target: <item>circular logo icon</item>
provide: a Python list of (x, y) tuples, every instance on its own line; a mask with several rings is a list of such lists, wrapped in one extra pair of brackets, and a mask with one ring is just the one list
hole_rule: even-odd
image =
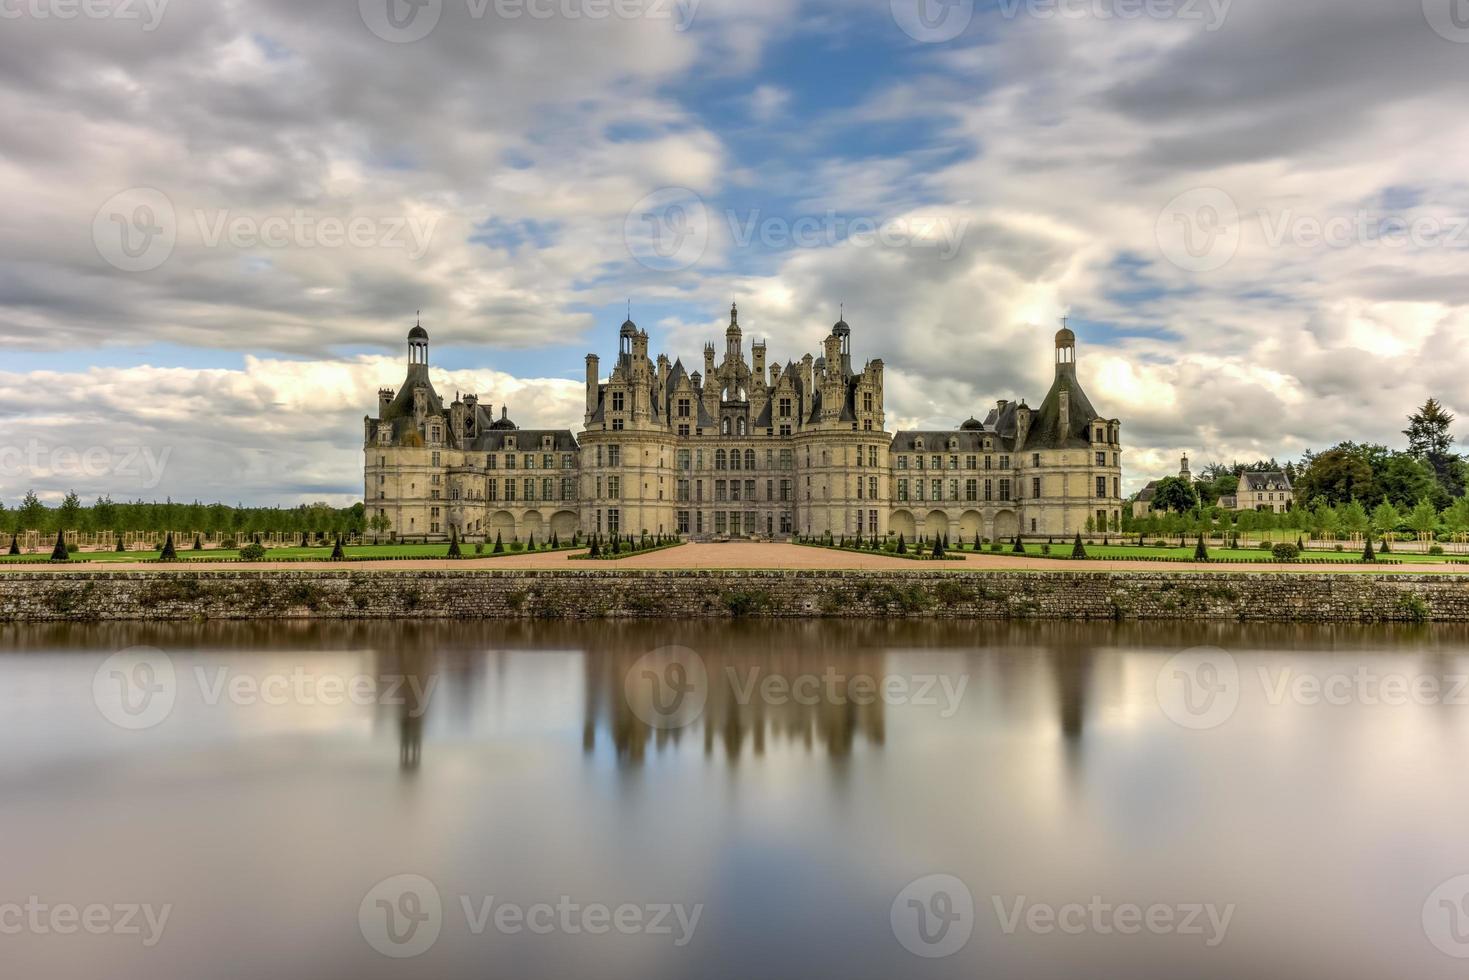
[(685, 647), (669, 646), (653, 650), (639, 658), (627, 671), (624, 678), (624, 691), (630, 710), (643, 722), (656, 729), (678, 729), (694, 723), (701, 717), (708, 697), (709, 679), (703, 659), (697, 652)]
[(679, 187), (669, 187), (654, 192), (639, 200), (626, 215), (624, 225), (624, 241), (629, 252), (638, 263), (653, 271), (679, 271), (690, 268), (701, 259), (708, 245), (710, 226), (708, 211), (701, 197), (694, 191)]
[(1190, 189), (1171, 200), (1159, 214), (1155, 229), (1156, 239), (1163, 257), (1179, 268), (1191, 272), (1209, 272), (1221, 269), (1231, 261), (1237, 253), (1241, 239), (1241, 222), (1237, 205), (1229, 194), (1217, 188)]
[(903, 32), (920, 43), (942, 43), (955, 39), (967, 29), (973, 17), (974, 0), (890, 0), (891, 12), (895, 22)]
[(94, 675), (92, 689), (94, 704), (107, 720), (124, 729), (139, 730), (154, 727), (167, 719), (173, 710), (177, 693), (176, 671), (170, 657), (158, 649), (150, 647), (133, 647), (114, 654), (104, 661)]
[(1156, 679), (1156, 694), (1161, 708), (1169, 719), (1183, 727), (1198, 730), (1212, 729), (1223, 724), (1234, 714), (1240, 699), (1241, 681), (1237, 663), (1231, 654), (1214, 647), (1197, 647), (1172, 656), (1162, 667)]
[(440, 934), (443, 923), (442, 901), (436, 886), (427, 878), (414, 874), (401, 874), (381, 880), (362, 898), (358, 913), (360, 931), (369, 944), (381, 954), (394, 958), (408, 958), (420, 955), (433, 946)]
[(1457, 958), (1469, 958), (1469, 873), (1448, 879), (1432, 891), (1425, 902), (1422, 911), (1422, 924), (1426, 936), (1437, 949), (1449, 956)]
[(1456, 43), (1469, 44), (1469, 0), (1423, 0), (1424, 15), (1430, 27), (1443, 38)]
[(94, 244), (100, 256), (108, 263), (119, 270), (132, 273), (151, 271), (163, 265), (172, 254), (177, 240), (177, 221), (174, 206), (167, 196), (155, 188), (139, 187), (125, 190), (108, 199), (95, 214), (92, 230)]
[(974, 924), (974, 906), (972, 894), (962, 880), (949, 874), (936, 874), (919, 878), (905, 887), (893, 902), (890, 912), (891, 927), (896, 938), (910, 952), (923, 958), (943, 958), (958, 952), (968, 943)]
[(443, 0), (358, 0), (359, 12), (364, 23), (374, 35), (391, 43), (411, 43), (422, 39), (434, 30), (442, 14)]

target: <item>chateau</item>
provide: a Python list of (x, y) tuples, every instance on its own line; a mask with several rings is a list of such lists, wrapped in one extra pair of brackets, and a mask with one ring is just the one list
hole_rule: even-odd
[(752, 343), (747, 359), (736, 307), (732, 305), (722, 354), (707, 343), (701, 370), (688, 371), (681, 360), (649, 359), (647, 334), (629, 320), (620, 328), (617, 357), (604, 379), (597, 354), (586, 357), (585, 410), (581, 430), (525, 430), (473, 394), (457, 395), (447, 407), (429, 379), (429, 334), (418, 324), (409, 332), (407, 377), (398, 389), (380, 389), (377, 417), (364, 419), (365, 501), (368, 515), (384, 515), (400, 540), (445, 540), (453, 527), (462, 538), (544, 539), (550, 535), (676, 533), (697, 539), (780, 538), (800, 534), (971, 538), (1067, 537), (1090, 526), (1100, 530), (1118, 527), (1122, 510), (1120, 421), (1099, 416), (1077, 379), (1076, 335), (1066, 327), (1055, 335), (1055, 380), (1037, 409), (1008, 399), (953, 431), (886, 431), (882, 359), (853, 362), (851, 326), (839, 320), (824, 340), (820, 356), (769, 364), (764, 342)]

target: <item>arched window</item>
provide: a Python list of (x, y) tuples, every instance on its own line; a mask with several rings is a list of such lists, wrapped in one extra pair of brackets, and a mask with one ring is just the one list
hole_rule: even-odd
[(756, 468), (756, 455), (754, 449), (745, 449), (745, 468), (748, 470), (752, 470)]
[(723, 470), (727, 469), (727, 455), (725, 449), (718, 449), (715, 454), (715, 470)]
[(738, 434), (743, 437), (746, 433), (746, 422), (744, 418), (739, 418), (737, 424)]
[(730, 435), (731, 431), (730, 419), (726, 417), (722, 422), (722, 431), (725, 436)]
[(741, 455), (739, 449), (730, 450), (729, 459), (729, 468), (732, 470), (741, 470)]

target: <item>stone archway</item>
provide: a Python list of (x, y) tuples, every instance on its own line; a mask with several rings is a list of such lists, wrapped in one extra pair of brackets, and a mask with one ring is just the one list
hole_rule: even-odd
[(502, 510), (494, 513), (490, 519), (488, 536), (492, 542), (497, 535), (501, 536), (503, 542), (507, 544), (516, 538), (516, 529), (514, 517), (510, 512)]
[(1012, 510), (1004, 510), (996, 513), (994, 520), (995, 531), (994, 536), (996, 540), (1006, 540), (1014, 538), (1019, 532), (1019, 521), (1016, 512)]
[(523, 540), (529, 540), (533, 535), (538, 544), (543, 543), (548, 537), (544, 520), (539, 510), (529, 510), (522, 516), (521, 529), (521, 536)]
[(963, 513), (959, 522), (959, 534), (961, 539), (966, 542), (972, 542), (975, 537), (982, 534), (983, 528), (983, 521), (982, 516), (978, 511), (968, 510)]
[(576, 533), (579, 527), (579, 517), (575, 512), (562, 510), (552, 515), (550, 526), (551, 533), (559, 537), (565, 543)]
[(916, 538), (916, 520), (911, 512), (903, 509), (892, 512), (889, 522), (889, 531), (893, 536), (902, 535), (910, 542)]
[(929, 512), (925, 519), (924, 535), (929, 538), (936, 538), (950, 533), (949, 520), (948, 516), (944, 511), (934, 510)]

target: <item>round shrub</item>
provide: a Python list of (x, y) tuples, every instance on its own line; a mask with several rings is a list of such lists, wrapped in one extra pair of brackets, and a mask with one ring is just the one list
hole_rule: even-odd
[(1291, 562), (1296, 561), (1299, 557), (1300, 552), (1294, 544), (1282, 542), (1275, 545), (1271, 550), (1276, 561), (1285, 562)]
[(261, 544), (252, 542), (240, 550), (240, 559), (247, 561), (258, 561), (264, 559), (266, 554), (266, 550)]
[(1428, 555), (1439, 556), (1445, 554), (1444, 549), (1441, 545), (1435, 544), (1428, 549)]

